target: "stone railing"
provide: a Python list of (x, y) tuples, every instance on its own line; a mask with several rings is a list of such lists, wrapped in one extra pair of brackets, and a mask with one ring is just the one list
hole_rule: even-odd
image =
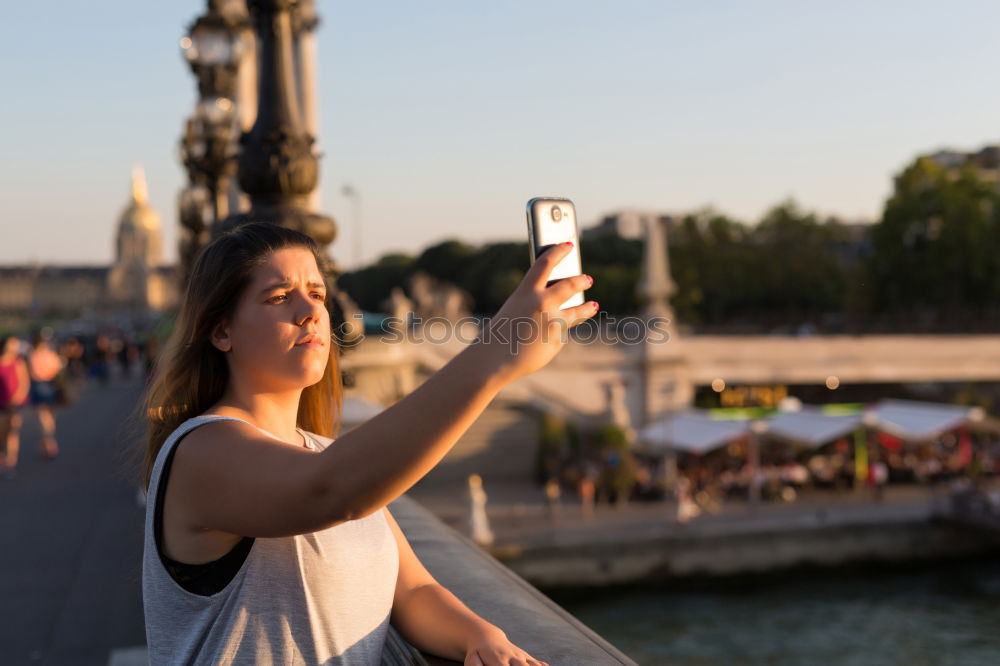
[[(512, 642), (536, 658), (555, 666), (636, 665), (633, 661), (468, 539), (443, 523), (412, 499), (402, 497), (390, 505), (390, 509), (417, 555), (431, 574), (475, 612), (504, 630)], [(457, 663), (424, 654), (427, 664), (434, 666)]]

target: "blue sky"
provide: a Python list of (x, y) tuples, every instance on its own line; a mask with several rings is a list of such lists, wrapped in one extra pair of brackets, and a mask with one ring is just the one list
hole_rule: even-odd
[[(1000, 5), (988, 2), (681, 2), (513, 0), (506, 2), (319, 2), (322, 24), (318, 37), (322, 210), (339, 221), (340, 236), (331, 249), (340, 262), (351, 264), (353, 207), (339, 192), (349, 182), (361, 193), (364, 260), (395, 250), (414, 252), (435, 241), (452, 236), (473, 242), (525, 238), (523, 204), (533, 196), (552, 194), (573, 198), (584, 225), (623, 207), (681, 212), (709, 205), (750, 222), (787, 196), (822, 214), (877, 218), (896, 172), (917, 154), (943, 147), (973, 149), (1000, 139), (1000, 44), (995, 36)], [(0, 97), (0, 211), (3, 221), (0, 262), (104, 263), (110, 260), (115, 222), (127, 200), (130, 168), (136, 162), (146, 167), (152, 203), (163, 218), (168, 260), (176, 257), (176, 196), (186, 177), (176, 158), (178, 137), (195, 100), (195, 84), (179, 52), (178, 41), (205, 3), (105, 0), (97, 4), (63, 1), (10, 3), (4, 10), (5, 39), (0, 45), (0, 72), (6, 93)]]

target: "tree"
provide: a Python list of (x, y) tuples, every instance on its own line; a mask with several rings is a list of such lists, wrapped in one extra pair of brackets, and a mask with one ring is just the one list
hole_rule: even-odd
[(529, 252), (527, 242), (499, 242), (484, 245), (476, 250), (466, 265), (465, 270), (461, 276), (459, 285), (466, 289), (472, 295), (474, 302), (474, 312), (486, 315), (493, 315), (499, 309), (514, 290), (518, 286), (529, 266)]
[(814, 214), (802, 211), (794, 201), (788, 200), (768, 211), (752, 232), (753, 242), (759, 249), (755, 257), (755, 272), (758, 278), (754, 283), (757, 287), (755, 300), (765, 309), (774, 312), (788, 312), (791, 318), (842, 310), (847, 284), (844, 270), (835, 260), (831, 247), (843, 236), (837, 224), (820, 224)]
[(425, 249), (417, 259), (414, 265), (415, 271), (422, 271), (435, 278), (457, 285), (462, 287), (462, 277), (468, 269), (469, 264), (475, 253), (474, 249), (469, 245), (458, 240), (451, 239), (433, 245)]
[(363, 310), (378, 311), (383, 300), (389, 297), (392, 287), (402, 286), (413, 271), (414, 258), (405, 254), (395, 253), (383, 256), (373, 265), (354, 271), (342, 274), (337, 281), (338, 288), (343, 289)]
[(597, 431), (597, 438), (605, 464), (605, 481), (608, 487), (615, 495), (617, 504), (622, 505), (627, 503), (637, 483), (638, 475), (638, 465), (629, 447), (628, 437), (623, 429), (615, 424), (606, 424)]
[(925, 314), (937, 319), (937, 327), (959, 327), (973, 316), (981, 317), (986, 309), (994, 307), (1000, 294), (1000, 234), (998, 230), (998, 194), (997, 185), (971, 164), (949, 169), (926, 157), (920, 157), (895, 178), (893, 194), (887, 202), (880, 222), (873, 231), (873, 253), (868, 269), (874, 280), (874, 305), (878, 310), (900, 314)]
[(614, 315), (633, 315), (638, 309), (636, 290), (642, 260), (643, 248), (642, 241), (614, 236), (605, 236), (581, 242), (581, 257), (585, 272), (594, 278), (594, 283), (585, 296), (590, 300), (595, 300), (600, 304), (602, 311)]
[(535, 478), (537, 483), (543, 484), (549, 479), (558, 475), (561, 462), (567, 442), (567, 430), (566, 423), (561, 419), (548, 412), (543, 412), (540, 417), (535, 462)]
[(730, 320), (741, 308), (751, 307), (747, 291), (752, 285), (754, 248), (748, 244), (748, 231), (745, 225), (711, 209), (705, 209), (683, 217), (674, 227), (668, 242), (671, 272), (677, 287), (673, 302), (678, 318), (689, 323), (723, 324)]

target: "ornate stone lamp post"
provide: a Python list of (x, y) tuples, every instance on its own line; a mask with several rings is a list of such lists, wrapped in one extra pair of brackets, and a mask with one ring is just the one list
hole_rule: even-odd
[(247, 4), (255, 25), (259, 58), (258, 110), (254, 127), (241, 137), (241, 148), (238, 165), (238, 183), (251, 199), (250, 212), (231, 215), (217, 227), (217, 233), (254, 221), (267, 221), (301, 231), (311, 236), (324, 247), (336, 237), (336, 225), (331, 218), (308, 210), (306, 201), (318, 182), (318, 160), (313, 151), (314, 138), (304, 130), (295, 73), (291, 14), (297, 0), (248, 0)]
[(181, 40), (181, 49), (198, 81), (199, 98), (194, 113), (187, 121), (185, 132), (180, 144), (180, 156), (189, 176), (190, 185), (181, 193), (179, 205), (181, 222), (186, 236), (181, 245), (182, 270), (185, 282), (195, 256), (208, 239), (209, 235), (229, 213), (228, 201), (231, 179), (236, 170), (235, 146), (239, 131), (234, 102), (238, 66), (245, 46), (239, 34), (246, 20), (231, 11), (224, 11), (225, 0), (209, 0), (207, 12), (190, 25), (189, 34)]
[[(255, 31), (258, 60), (257, 113), (253, 127), (241, 136), (237, 176), (240, 187), (250, 198), (250, 211), (233, 213), (214, 227), (212, 233), (216, 235), (251, 222), (268, 222), (300, 231), (312, 237), (324, 248), (336, 238), (336, 224), (332, 218), (312, 211), (308, 208), (309, 197), (318, 183), (318, 159), (314, 152), (314, 138), (304, 126), (300, 86), (305, 88), (307, 109), (312, 104), (311, 71), (298, 70), (302, 84), (296, 75), (295, 48), (293, 25), (308, 46), (317, 21), (311, 2), (292, 0), (248, 0), (247, 5)], [(351, 345), (364, 334), (357, 308), (343, 292), (335, 288), (330, 275), (328, 289), (333, 295), (331, 306), (331, 324), (341, 345)], [(300, 40), (300, 59), (308, 62), (308, 53), (302, 52)]]

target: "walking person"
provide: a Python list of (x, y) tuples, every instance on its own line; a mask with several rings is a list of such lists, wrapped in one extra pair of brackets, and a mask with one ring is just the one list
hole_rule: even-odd
[(0, 459), (0, 477), (6, 480), (15, 479), (19, 448), (19, 433), (22, 419), (20, 410), (26, 401), (29, 393), (30, 380), (25, 362), (20, 354), (20, 340), (16, 336), (8, 335), (0, 339), (0, 445), (3, 455)]
[(28, 356), (28, 368), (30, 379), (30, 404), (36, 413), (42, 428), (41, 450), (43, 457), (50, 460), (57, 457), (59, 450), (55, 435), (56, 431), (56, 420), (55, 411), (59, 401), (59, 390), (56, 384), (57, 378), (64, 368), (64, 360), (49, 345), (47, 336), (40, 333), (34, 337), (32, 348)]
[[(419, 649), (474, 666), (543, 665), (511, 642), (502, 630), (471, 611), (423, 567), (387, 507), (440, 461), (504, 385), (544, 366), (560, 351), (566, 338), (556, 327), (572, 327), (597, 313), (595, 302), (559, 311), (559, 304), (592, 284), (584, 275), (546, 285), (552, 268), (569, 252), (568, 244), (551, 248), (537, 260), (493, 321), (508, 334), (474, 342), (405, 398), (335, 441), (341, 402), (340, 371), (331, 335), (324, 259), (311, 237), (273, 225), (255, 222), (218, 237), (197, 258), (171, 339), (160, 361), (143, 409), (150, 426), (143, 474), (148, 492), (142, 579), (147, 640), (151, 664), (379, 664), (389, 623)], [(530, 320), (532, 333), (511, 344), (510, 331), (526, 331)]]
[(66, 362), (65, 368), (67, 383), (72, 391), (79, 391), (82, 387), (85, 381), (86, 375), (86, 367), (84, 361), (84, 347), (77, 337), (70, 337), (62, 345), (59, 353)]

